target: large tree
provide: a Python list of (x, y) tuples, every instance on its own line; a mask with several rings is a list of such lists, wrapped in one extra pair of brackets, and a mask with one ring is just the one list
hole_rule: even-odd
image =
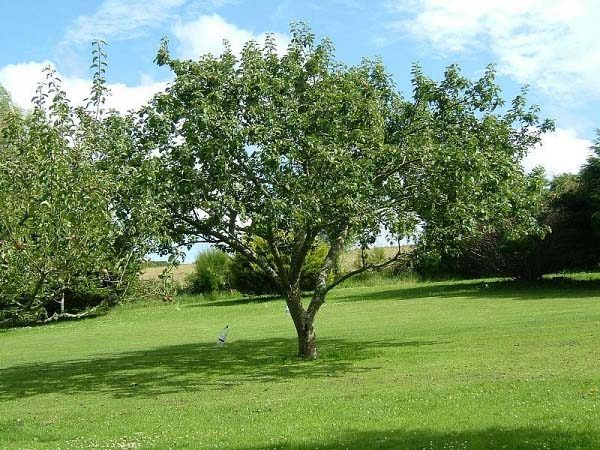
[[(242, 254), (269, 276), (285, 298), (298, 334), (299, 356), (313, 358), (317, 356), (314, 320), (329, 291), (348, 277), (399, 259), (403, 252), (376, 266), (365, 258), (363, 266), (346, 274), (333, 269), (343, 249), (351, 244), (367, 250), (383, 230), (397, 241), (422, 229), (422, 239), (447, 245), (468, 235), (472, 227), (509, 215), (515, 218), (515, 232), (532, 227), (536, 222), (522, 211), (518, 187), (524, 182), (520, 159), (551, 123), (539, 124), (536, 107), (528, 109), (521, 95), (505, 109), (490, 66), (481, 79), (473, 82), (462, 76), (456, 65), (448, 68), (439, 84), (426, 77), (417, 65), (412, 69), (413, 99), (403, 98), (380, 61), (365, 61), (352, 68), (335, 61), (330, 41), (318, 42), (304, 25), (292, 26), (290, 45), (281, 57), (272, 38), (263, 45), (248, 41), (238, 59), (228, 48), (221, 56), (206, 55), (195, 61), (171, 59), (165, 41), (158, 54), (157, 63), (170, 66), (175, 75), (174, 82), (141, 113), (145, 125), (138, 141), (150, 152), (160, 154), (159, 203), (170, 211), (172, 236), (180, 243), (208, 242)], [(323, 243), (329, 247), (320, 264), (318, 280), (309, 300), (303, 302), (299, 284), (308, 251)]]

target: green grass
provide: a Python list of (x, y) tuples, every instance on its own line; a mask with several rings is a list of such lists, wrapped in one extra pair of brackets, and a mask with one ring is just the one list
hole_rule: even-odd
[[(318, 317), (317, 330), (322, 358), (316, 362), (297, 361), (294, 328), (281, 300), (225, 298), (214, 302), (182, 297), (177, 304), (149, 303), (119, 307), (101, 318), (0, 332), (0, 448), (16, 449), (153, 448), (308, 449), (600, 449), (600, 284), (587, 275), (576, 281), (555, 279), (533, 284), (516, 284), (498, 281), (446, 282), (345, 288), (334, 291)], [(215, 348), (216, 333), (227, 323), (232, 329), (225, 348)]]

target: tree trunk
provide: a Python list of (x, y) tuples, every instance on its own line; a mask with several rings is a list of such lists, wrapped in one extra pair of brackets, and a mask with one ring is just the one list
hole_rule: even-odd
[(316, 338), (312, 321), (308, 320), (305, 320), (303, 329), (297, 330), (298, 337), (299, 351), (298, 353), (300, 357), (307, 359), (316, 359), (318, 355), (317, 351)]
[(302, 358), (311, 359), (317, 358), (316, 334), (314, 333), (313, 319), (302, 306), (300, 293), (298, 289), (294, 288), (287, 293), (286, 297), (288, 308), (296, 329), (298, 338), (298, 356)]

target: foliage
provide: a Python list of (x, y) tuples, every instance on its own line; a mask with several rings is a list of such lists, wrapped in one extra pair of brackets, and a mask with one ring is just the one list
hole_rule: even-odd
[(580, 175), (565, 174), (556, 177), (539, 191), (540, 195), (529, 197), (537, 200), (531, 204), (536, 218), (546, 232), (542, 234), (534, 234), (514, 239), (500, 226), (485, 233), (477, 233), (470, 239), (466, 241), (461, 255), (437, 255), (438, 260), (429, 267), (424, 266), (427, 257), (421, 259), (417, 265), (421, 273), (451, 275), (465, 277), (474, 277), (498, 275), (528, 280), (540, 279), (543, 275), (562, 271), (587, 270), (596, 268), (599, 260), (600, 244), (600, 235), (594, 230), (593, 221), (594, 208), (593, 203), (593, 195), (585, 179), (594, 180), (586, 171), (593, 170), (590, 162)]
[(15, 112), (15, 108), (12, 104), (10, 96), (4, 87), (0, 84), (0, 132), (4, 126), (4, 124), (10, 114)]
[[(525, 207), (529, 199), (521, 197), (525, 180), (519, 160), (552, 124), (539, 121), (537, 107), (527, 108), (524, 94), (517, 97), (506, 110), (491, 66), (477, 82), (466, 79), (455, 65), (448, 68), (439, 84), (424, 75), (418, 66), (413, 67), (413, 99), (407, 99), (398, 93), (381, 61), (366, 61), (352, 68), (335, 61), (332, 44), (326, 40), (318, 42), (304, 25), (294, 25), (288, 51), (281, 57), (271, 36), (262, 48), (255, 42), (247, 43), (238, 59), (228, 48), (221, 56), (205, 55), (196, 61), (171, 59), (165, 40), (157, 56), (157, 63), (170, 66), (175, 75), (173, 83), (144, 112), (144, 144), (148, 152), (160, 151), (159, 204), (169, 213), (171, 235), (178, 243), (211, 242), (241, 254), (264, 271), (287, 301), (299, 338), (299, 354), (310, 357), (317, 356), (313, 323), (328, 291), (351, 276), (379, 266), (370, 263), (348, 273), (335, 273), (336, 260), (347, 245), (370, 248), (383, 228), (397, 239), (415, 234), (420, 224), (423, 244), (450, 247), (465, 240), (477, 226), (487, 227), (507, 216), (514, 220), (510, 231), (515, 237), (537, 226)], [(329, 248), (321, 262), (312, 299), (306, 309), (300, 299), (300, 281), (307, 254), (321, 241)], [(266, 242), (268, 253), (257, 252), (252, 245), (259, 238)], [(402, 256), (401, 252), (382, 264), (392, 263)]]
[(594, 231), (595, 235), (600, 235), (600, 128), (597, 132), (597, 138), (591, 149), (595, 154), (588, 159), (586, 164), (581, 170), (580, 175), (582, 186), (582, 191), (586, 198), (589, 206), (591, 215), (590, 217), (591, 225)]
[(199, 254), (195, 261), (194, 272), (188, 276), (187, 283), (189, 292), (196, 294), (211, 294), (218, 291), (223, 291), (231, 288), (231, 272), (232, 258), (224, 252), (218, 249), (210, 249)]
[(45, 319), (59, 311), (65, 315), (102, 302), (113, 303), (128, 292), (131, 285), (136, 282), (140, 265), (151, 246), (156, 231), (152, 204), (147, 185), (152, 182), (150, 163), (136, 155), (133, 144), (133, 117), (122, 117), (114, 112), (105, 112), (99, 107), (104, 100), (103, 71), (100, 82), (94, 84), (89, 108), (72, 108), (54, 71), (48, 68), (45, 72), (45, 81), (39, 84), (31, 113), (24, 115), (14, 113), (9, 114), (0, 142), (0, 285), (0, 322)]
[(274, 294), (278, 294), (279, 290), (277, 285), (273, 281), (260, 267), (253, 263), (241, 253), (235, 253), (232, 260), (231, 271), (231, 277), (232, 287), (241, 293), (257, 295)]
[(539, 220), (551, 230), (539, 243), (538, 254), (538, 265), (542, 273), (555, 273), (561, 271), (586, 270), (595, 269), (600, 259), (600, 235), (594, 230), (593, 223), (594, 208), (590, 193), (587, 192), (582, 172), (578, 175), (562, 175), (553, 179), (547, 193), (546, 208)]
[[(238, 252), (234, 256), (231, 268), (231, 278), (232, 287), (242, 293), (259, 295), (270, 294), (280, 294), (281, 292), (279, 288), (261, 267), (253, 263), (245, 256)], [(328, 248), (325, 244), (321, 243), (307, 253), (305, 258), (305, 262), (300, 275), (299, 288), (303, 291), (311, 291), (315, 289), (316, 284), (322, 261), (326, 255)], [(269, 258), (268, 251), (268, 246), (264, 241), (257, 239), (253, 245), (254, 252), (265, 252), (265, 258)], [(289, 265), (287, 261), (284, 264)]]

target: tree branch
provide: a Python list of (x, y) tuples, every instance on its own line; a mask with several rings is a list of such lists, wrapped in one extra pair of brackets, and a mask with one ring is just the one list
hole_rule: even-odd
[(326, 292), (328, 292), (332, 289), (340, 284), (344, 281), (354, 276), (369, 270), (377, 270), (382, 269), (396, 262), (401, 261), (403, 257), (407, 257), (408, 253), (404, 252), (399, 248), (398, 252), (391, 258), (381, 263), (375, 264), (367, 264), (363, 263), (363, 266), (355, 270), (349, 272), (340, 277), (331, 283), (326, 287)]
[(281, 283), (282, 287), (287, 289), (289, 286), (289, 280), (287, 270), (286, 270), (284, 261), (279, 251), (279, 249), (275, 241), (275, 238), (270, 223), (267, 226), (267, 241), (269, 248), (274, 260)]
[(294, 240), (294, 246), (292, 251), (289, 280), (292, 285), (297, 285), (300, 280), (302, 267), (308, 253), (314, 242), (317, 233), (316, 229), (299, 231)]
[(307, 320), (312, 321), (325, 300), (325, 296), (327, 292), (327, 278), (336, 260), (343, 248), (350, 229), (349, 224), (346, 223), (342, 226), (341, 230), (331, 244), (327, 255), (322, 266), (318, 276), (314, 292), (306, 313)]
[(223, 243), (242, 254), (252, 262), (258, 265), (278, 286), (283, 287), (282, 282), (276, 270), (271, 266), (267, 260), (258, 256), (251, 247), (244, 245), (235, 235), (229, 234), (230, 235), (224, 234), (213, 228), (208, 226), (201, 221), (197, 221), (181, 215), (177, 215), (176, 218), (186, 223), (200, 233), (205, 237), (211, 237), (215, 239), (217, 243)]

